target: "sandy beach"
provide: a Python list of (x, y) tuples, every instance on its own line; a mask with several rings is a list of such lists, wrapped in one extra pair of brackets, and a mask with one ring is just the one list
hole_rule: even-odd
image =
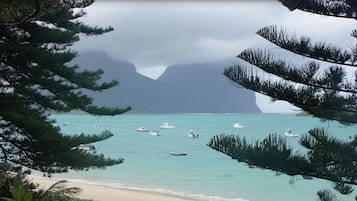
[[(78, 182), (68, 181), (65, 187), (78, 187), (82, 189), (82, 191), (79, 195), (78, 198), (88, 199), (96, 201), (111, 201), (115, 200), (126, 201), (169, 201), (167, 200), (174, 201), (194, 201), (193, 199), (189, 199), (183, 198), (177, 196), (160, 193), (146, 191), (123, 189), (106, 186), (91, 184), (80, 183)], [(33, 182), (39, 184), (41, 189), (46, 189), (59, 180), (56, 179), (44, 178), (32, 178)]]

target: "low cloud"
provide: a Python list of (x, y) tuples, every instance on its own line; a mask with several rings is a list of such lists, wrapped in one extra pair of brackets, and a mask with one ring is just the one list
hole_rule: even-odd
[(272, 23), (280, 16), (286, 15), (287, 9), (275, 2), (261, 3), (233, 2), (229, 1), (219, 2), (174, 2), (165, 3), (159, 2), (146, 2), (137, 1), (133, 2), (98, 2), (87, 9), (88, 15), (82, 21), (93, 26), (113, 26), (115, 31), (96, 37), (85, 37), (74, 47), (81, 51), (93, 49), (99, 49), (105, 51), (115, 58), (122, 59), (132, 62), (139, 68), (180, 63), (201, 62), (232, 58), (242, 50), (258, 41), (255, 31), (264, 25)]
[(264, 46), (268, 44), (254, 33), (261, 27), (273, 24), (285, 26), (289, 30), (298, 34), (310, 36), (314, 39), (340, 44), (344, 47), (353, 45), (353, 38), (348, 36), (355, 25), (353, 20), (346, 20), (305, 13), (298, 10), (291, 12), (277, 1), (182, 1), (100, 1), (87, 8), (88, 15), (82, 19), (86, 23), (93, 26), (113, 26), (115, 31), (96, 37), (83, 37), (81, 41), (75, 44), (74, 48), (80, 51), (91, 50), (103, 50), (114, 58), (128, 61), (133, 63), (139, 68), (143, 68), (181, 63), (202, 62), (232, 58), (245, 48)]

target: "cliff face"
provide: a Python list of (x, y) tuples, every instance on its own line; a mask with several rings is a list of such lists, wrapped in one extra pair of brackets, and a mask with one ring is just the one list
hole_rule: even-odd
[(229, 112), (233, 113), (238, 112), (251, 113), (260, 112), (260, 111), (256, 104), (254, 92), (245, 89), (241, 87), (233, 86), (227, 78), (223, 74), (224, 68), (234, 63), (234, 61), (224, 61), (220, 62), (202, 63), (190, 64), (186, 64), (170, 66), (167, 69), (157, 80), (174, 85), (186, 91), (186, 97), (190, 97), (190, 99), (196, 103), (191, 106), (196, 108), (197, 112), (230, 113)]
[(94, 98), (94, 103), (99, 105), (118, 106), (132, 105), (132, 112), (139, 113), (235, 113), (239, 112), (250, 113), (255, 113), (260, 111), (255, 102), (255, 96), (253, 92), (233, 86), (229, 82), (222, 74), (225, 67), (233, 62), (220, 62), (200, 64), (190, 64), (169, 66), (165, 72), (156, 80), (148, 78), (136, 72), (134, 65), (127, 62), (114, 60), (102, 52), (85, 52), (78, 57), (72, 62), (78, 64), (83, 69), (93, 70), (101, 68), (105, 72), (102, 78), (103, 82), (115, 79), (119, 81), (119, 85), (103, 92), (97, 93), (85, 91)]

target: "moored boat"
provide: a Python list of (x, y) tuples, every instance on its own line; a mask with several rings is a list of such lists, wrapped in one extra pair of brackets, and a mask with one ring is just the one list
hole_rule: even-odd
[(161, 129), (170, 129), (175, 128), (177, 127), (173, 125), (168, 122), (163, 122), (160, 126)]
[(188, 154), (185, 152), (178, 152), (174, 151), (176, 152), (169, 152), (170, 155), (177, 156), (185, 156)]
[(80, 144), (79, 146), (71, 148), (72, 150), (75, 149), (84, 150), (88, 150), (95, 151), (96, 149), (94, 145), (88, 144)]
[(151, 130), (150, 133), (150, 135), (156, 136), (160, 136), (160, 131)]
[(285, 131), (285, 135), (288, 137), (298, 137), (299, 135), (300, 134), (293, 133), (291, 129), (289, 128)]
[(198, 133), (194, 132), (196, 131), (190, 130), (189, 129), (188, 135), (187, 133), (188, 137), (193, 138), (198, 138), (199, 137)]
[(234, 123), (233, 126), (233, 128), (244, 128), (245, 126), (239, 123)]
[(148, 129), (144, 127), (140, 127), (135, 130), (138, 132), (149, 132), (149, 129)]

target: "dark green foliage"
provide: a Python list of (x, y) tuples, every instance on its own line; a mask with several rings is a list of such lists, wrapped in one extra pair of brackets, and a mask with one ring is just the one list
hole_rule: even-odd
[(337, 201), (336, 195), (334, 195), (331, 191), (327, 190), (320, 190), (317, 194), (320, 200), (321, 201)]
[[(313, 43), (309, 37), (304, 36), (299, 38), (287, 32), (284, 28), (280, 29), (275, 26), (267, 26), (257, 31), (257, 34), (279, 47), (298, 55), (317, 60), (306, 63), (302, 66), (298, 66), (277, 57), (270, 51), (258, 49), (247, 49), (237, 56), (252, 65), (237, 64), (226, 68), (224, 73), (233, 83), (268, 96), (275, 100), (285, 100), (314, 116), (326, 120), (336, 120), (344, 124), (352, 124), (357, 123), (357, 73), (355, 73), (354, 80), (347, 80), (348, 74), (346, 68), (357, 67), (357, 52), (356, 47), (348, 49), (337, 47), (327, 42)], [(213, 148), (249, 165), (280, 172), (290, 175), (300, 175), (306, 178), (321, 178), (334, 183), (334, 189), (342, 194), (349, 194), (353, 192), (353, 188), (357, 185), (357, 136), (351, 136), (350, 141), (342, 141), (327, 135), (324, 129), (312, 129), (300, 138), (300, 144), (307, 149), (306, 155), (293, 154), (291, 149), (286, 144), (284, 139), (275, 135), (271, 135), (262, 141), (258, 141), (254, 143), (249, 143), (243, 138), (226, 135), (221, 135), (213, 137), (208, 145)], [(331, 16), (357, 19), (357, 1), (352, 0), (340, 1), (300, 0), (279, 0), (291, 10), (298, 9), (308, 12)], [(319, 199), (325, 201), (333, 201), (337, 200), (336, 196), (328, 190), (318, 191)], [(332, 64), (323, 70), (318, 61), (322, 61)], [(357, 30), (353, 30), (351, 36), (357, 38)]]
[(279, 0), (280, 2), (291, 10), (299, 9), (304, 11), (323, 15), (339, 17), (348, 18), (357, 18), (356, 14), (357, 8), (357, 2), (353, 0), (349, 0), (343, 1), (339, 0), (335, 1), (313, 0)]
[[(296, 66), (281, 59), (276, 59), (273, 54), (265, 50), (246, 49), (238, 57), (268, 73), (279, 77), (280, 79), (276, 81), (262, 79), (253, 69), (242, 65), (235, 65), (226, 69), (224, 73), (229, 79), (247, 88), (269, 96), (275, 99), (284, 100), (320, 118), (337, 120), (343, 123), (357, 123), (357, 106), (356, 92), (357, 87), (356, 82), (346, 81), (347, 73), (341, 66), (331, 66), (325, 70), (323, 74), (319, 73), (320, 65), (315, 62), (310, 62), (302, 66)], [(300, 42), (295, 42), (282, 31), (279, 32), (275, 26), (268, 26), (257, 32), (264, 37), (285, 49), (305, 56), (326, 61), (335, 61), (332, 63), (340, 63), (354, 66), (353, 57), (351, 52), (344, 51), (343, 55), (344, 59), (340, 60), (342, 56), (332, 56), (342, 54), (340, 49), (325, 46), (325, 52), (329, 52), (322, 55), (319, 53), (311, 52), (311, 47), (299, 47)], [(295, 86), (300, 83), (300, 87)]]
[(70, 188), (65, 187), (66, 180), (59, 180), (52, 185), (46, 190), (41, 190), (38, 192), (37, 193), (38, 198), (39, 196), (40, 201), (71, 201), (78, 200), (73, 198), (74, 195), (78, 195), (81, 191), (79, 188), (75, 187), (68, 187)]
[(267, 40), (282, 48), (290, 51), (294, 53), (325, 61), (327, 61), (339, 64), (352, 65), (351, 61), (352, 61), (353, 57), (351, 52), (342, 49), (334, 46), (325, 42), (315, 43), (317, 44), (312, 44), (311, 39), (307, 37), (301, 37), (300, 40), (293, 36), (290, 36), (284, 28), (280, 30), (275, 26), (269, 26), (261, 29), (257, 31), (257, 34), (261, 36)]
[(300, 175), (306, 178), (313, 177), (329, 180), (336, 183), (335, 189), (344, 194), (350, 193), (352, 189), (348, 184), (357, 185), (357, 151), (353, 145), (357, 141), (348, 142), (344, 142), (332, 137), (329, 137), (324, 129), (311, 129), (307, 134), (302, 136), (300, 142), (307, 150), (306, 155), (297, 154), (292, 152), (292, 148), (287, 145), (286, 138), (272, 134), (265, 138), (264, 140), (253, 143), (248, 143), (244, 137), (242, 138), (238, 136), (228, 135), (221, 134), (212, 138), (208, 144), (211, 148), (224, 153), (241, 162), (244, 162), (250, 165), (266, 169), (282, 172), (290, 176)]
[[(39, 201), (79, 201), (82, 199), (75, 198), (72, 196), (78, 195), (81, 190), (76, 187), (65, 187), (66, 181), (62, 180), (56, 182), (47, 189), (38, 189), (38, 185), (37, 185), (26, 179), (27, 173), (19, 169), (15, 170), (10, 167), (6, 164), (0, 162), (0, 200), (7, 201), (30, 201), (34, 200)], [(11, 174), (8, 173), (11, 172)]]
[[(357, 123), (356, 93), (354, 93), (344, 96), (341, 95), (342, 90), (332, 90), (327, 86), (321, 87), (319, 88), (309, 83), (305, 85), (301, 85), (298, 87), (293, 83), (283, 80), (278, 81), (270, 80), (265, 80), (250, 69), (239, 65), (235, 65), (225, 69), (224, 75), (232, 80), (247, 88), (269, 96), (273, 98), (273, 100), (284, 100), (289, 102), (305, 111), (306, 111), (313, 115), (322, 119), (326, 119), (337, 120), (345, 124)], [(302, 80), (299, 82), (309, 82), (314, 80)]]
[(5, 0), (0, 3), (0, 116), (0, 162), (4, 162), (14, 167), (25, 167), (49, 173), (58, 173), (67, 171), (68, 169), (83, 170), (90, 168), (100, 168), (121, 163), (124, 159), (108, 159), (100, 155), (72, 148), (82, 144), (92, 143), (106, 139), (113, 135), (108, 130), (99, 135), (82, 135), (64, 136), (48, 117), (51, 112), (67, 112), (73, 110), (79, 110), (98, 115), (115, 115), (127, 112), (131, 108), (113, 108), (99, 107), (92, 104), (92, 98), (82, 93), (82, 89), (87, 89), (99, 92), (119, 84), (117, 80), (101, 83), (97, 83), (104, 71), (102, 70), (91, 72), (78, 70), (78, 66), (68, 64), (77, 54), (70, 49), (72, 44), (79, 40), (79, 36), (99, 35), (111, 31), (111, 27), (107, 28), (89, 27), (77, 20), (86, 13), (78, 8), (84, 8), (92, 4), (94, 0), (75, 0), (65, 1), (55, 0), (43, 1), (37, 0), (11, 1)]
[(4, 198), (8, 198), (8, 199), (12, 198), (16, 200), (16, 196), (25, 197), (33, 196), (32, 190), (33, 191), (36, 187), (36, 185), (26, 179), (25, 176), (28, 173), (20, 168), (14, 168), (5, 163), (0, 162), (0, 200)]
[(240, 138), (239, 136), (227, 135), (221, 134), (212, 138), (208, 144), (212, 148), (216, 150), (224, 153), (241, 162), (249, 163), (249, 165), (272, 170), (280, 172), (284, 172), (289, 175), (295, 175), (298, 173), (296, 167), (297, 165), (301, 165), (306, 163), (306, 159), (300, 156), (292, 156), (292, 148), (286, 144), (286, 138), (281, 137), (274, 134), (270, 135), (261, 142), (257, 141), (251, 144), (247, 142), (245, 138)]

